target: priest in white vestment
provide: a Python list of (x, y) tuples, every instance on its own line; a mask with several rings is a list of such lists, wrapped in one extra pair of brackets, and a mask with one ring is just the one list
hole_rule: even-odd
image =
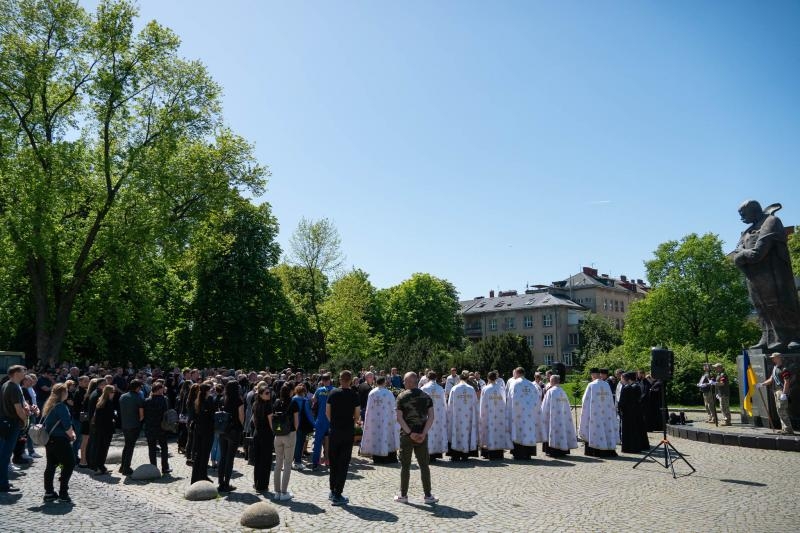
[(566, 393), (559, 385), (561, 379), (557, 374), (550, 377), (549, 387), (545, 395), (541, 406), (542, 420), (542, 427), (544, 436), (543, 443), (543, 451), (549, 456), (557, 457), (569, 454), (569, 450), (578, 448), (577, 438), (573, 424), (569, 399)]
[(541, 391), (537, 385), (525, 378), (525, 370), (519, 366), (514, 372), (514, 378), (510, 379), (507, 385), (507, 407), (508, 423), (512, 445), (512, 454), (515, 459), (530, 459), (531, 456), (535, 456), (537, 443), (543, 441), (543, 434), (541, 424)]
[(482, 455), (490, 459), (502, 459), (503, 451), (512, 448), (510, 436), (508, 429), (508, 416), (505, 390), (497, 381), (497, 374), (494, 370), (488, 373), (488, 383), (482, 390), (479, 403), (479, 426), (478, 439)]
[(448, 402), (449, 400), (449, 396), (452, 389), (459, 381), (459, 377), (457, 374), (456, 368), (451, 368), (451, 374), (446, 378), (445, 383), (445, 397)]
[(451, 389), (448, 399), (447, 414), (449, 449), (448, 453), (453, 461), (466, 460), (469, 455), (477, 455), (478, 442), (477, 444), (478, 412), (479, 407), (476, 393), (473, 387), (467, 382), (468, 372), (464, 371), (463, 379)]
[(611, 389), (606, 381), (601, 380), (598, 370), (593, 368), (590, 372), (592, 380), (587, 387), (583, 397), (579, 434), (585, 443), (585, 452), (586, 456), (607, 457), (613, 457), (617, 455), (616, 448), (619, 442), (619, 424)]
[(434, 410), (434, 421), (427, 434), (429, 455), (433, 459), (437, 459), (442, 457), (448, 450), (447, 402), (446, 401), (443, 387), (436, 382), (436, 373), (431, 371), (428, 375), (426, 384), (420, 388), (424, 392), (430, 396), (433, 402)]
[(388, 462), (382, 459), (396, 458), (396, 452), (399, 448), (399, 431), (395, 415), (396, 401), (394, 395), (387, 388), (386, 376), (379, 376), (376, 381), (377, 386), (369, 393), (368, 397), (363, 426), (363, 433), (360, 448), (361, 455), (371, 456), (378, 462)]

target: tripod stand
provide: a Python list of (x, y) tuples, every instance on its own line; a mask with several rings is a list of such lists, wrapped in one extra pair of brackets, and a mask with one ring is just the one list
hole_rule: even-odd
[[(665, 468), (670, 468), (674, 479), (677, 477), (675, 472), (674, 463), (679, 459), (683, 460), (691, 469), (693, 473), (697, 471), (680, 452), (672, 445), (667, 436), (667, 414), (668, 408), (666, 402), (666, 381), (662, 381), (663, 385), (661, 389), (663, 436), (661, 442), (653, 448), (633, 466), (634, 469), (647, 459), (652, 457), (655, 462)], [(664, 464), (661, 464), (660, 460), (656, 457), (656, 453), (663, 448), (663, 456)], [(670, 453), (671, 449), (674, 453), (674, 455)]]

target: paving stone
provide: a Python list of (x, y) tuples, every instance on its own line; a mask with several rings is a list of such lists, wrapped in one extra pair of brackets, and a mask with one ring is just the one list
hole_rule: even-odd
[(135, 469), (133, 473), (130, 477), (134, 480), (153, 480), (162, 478), (161, 473), (157, 466), (147, 463), (139, 466)]
[(194, 483), (187, 487), (185, 494), (185, 498), (190, 501), (202, 501), (216, 499), (219, 495), (216, 486), (208, 481), (202, 480)]
[(247, 527), (257, 529), (265, 529), (272, 528), (280, 524), (280, 518), (277, 510), (273, 504), (263, 501), (252, 504), (246, 508), (242, 514), (240, 521), (241, 525)]

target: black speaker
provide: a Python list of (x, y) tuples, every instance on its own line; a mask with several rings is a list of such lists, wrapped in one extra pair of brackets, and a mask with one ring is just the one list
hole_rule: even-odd
[(552, 367), (553, 373), (558, 375), (560, 379), (560, 383), (564, 384), (566, 381), (566, 368), (564, 363), (559, 362), (555, 362)]
[(653, 379), (664, 381), (672, 380), (674, 367), (674, 353), (666, 348), (654, 347), (651, 350), (651, 375)]

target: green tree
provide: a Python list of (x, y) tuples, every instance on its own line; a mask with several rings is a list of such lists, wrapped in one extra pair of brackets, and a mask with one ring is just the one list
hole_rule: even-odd
[(140, 273), (139, 262), (157, 264), (155, 257), (182, 249), (195, 222), (223, 207), (240, 189), (261, 193), (268, 172), (253, 160), (251, 146), (223, 128), (220, 112), (220, 90), (200, 63), (178, 57), (179, 38), (153, 21), (134, 33), (135, 7), (128, 1), (102, 1), (92, 16), (72, 0), (0, 0), (0, 231), (14, 269), (22, 273), (35, 328), (37, 359), (58, 359), (78, 301), (102, 271), (109, 273), (108, 283), (122, 294), (129, 291), (119, 283), (121, 272)]
[(789, 236), (788, 244), (793, 272), (796, 277), (800, 277), (800, 226), (796, 226), (793, 234)]
[(460, 343), (463, 332), (463, 325), (457, 313), (459, 308), (456, 289), (450, 282), (428, 274), (416, 273), (409, 279), (382, 292), (379, 300), (383, 306), (387, 339), (392, 344), (402, 341), (411, 341), (426, 338), (437, 344), (447, 347), (455, 347)]
[(368, 274), (361, 270), (355, 269), (336, 280), (331, 286), (330, 294), (322, 306), (322, 314), (325, 327), (328, 349), (332, 360), (336, 360), (345, 357), (352, 357), (365, 361), (380, 353), (382, 346), (382, 335), (375, 329), (378, 321), (377, 314), (376, 290), (369, 280)]
[(317, 360), (321, 362), (327, 359), (326, 341), (321, 309), (326, 293), (327, 279), (341, 267), (344, 259), (341, 250), (341, 239), (335, 226), (329, 219), (325, 218), (315, 221), (302, 218), (290, 240), (290, 263), (304, 270), (306, 277), (310, 282), (310, 286), (305, 293), (307, 300), (311, 319), (317, 335), (315, 346)]
[(646, 262), (648, 277), (653, 288), (645, 298), (631, 305), (623, 335), (626, 350), (645, 354), (652, 345), (691, 345), (700, 351), (726, 353), (734, 353), (741, 349), (742, 343), (751, 342), (757, 335), (753, 326), (747, 320), (750, 310), (747, 293), (742, 276), (724, 254), (721, 241), (715, 234), (700, 235), (690, 234), (679, 241), (670, 241), (659, 245), (652, 260)]
[(514, 368), (521, 366), (529, 371), (533, 370), (533, 360), (531, 351), (524, 337), (512, 334), (505, 334), (501, 335), (490, 336), (467, 348), (475, 351), (478, 368), (472, 370), (486, 371), (497, 370), (506, 378), (510, 377)]
[(203, 231), (198, 232), (196, 271), (197, 286), (193, 303), (192, 333), (195, 349), (195, 364), (224, 364), (235, 367), (261, 367), (267, 360), (266, 353), (275, 342), (273, 335), (276, 322), (275, 305), (283, 295), (280, 281), (268, 270), (276, 264), (281, 251), (275, 240), (279, 228), (267, 203), (257, 207), (242, 199), (230, 208), (210, 219)]
[[(328, 277), (317, 271), (313, 277), (309, 275), (307, 270), (302, 267), (281, 263), (272, 270), (280, 281), (285, 296), (291, 307), (293, 319), (290, 323), (283, 324), (284, 332), (291, 337), (294, 347), (294, 363), (312, 368), (318, 367), (324, 360), (319, 358), (318, 333), (314, 325), (314, 318), (312, 310), (312, 293), (317, 291), (317, 298), (321, 299), (329, 292)], [(324, 326), (321, 320), (320, 325)]]
[(602, 353), (605, 353), (622, 344), (622, 334), (608, 318), (590, 312), (585, 314), (579, 325), (579, 340), (580, 360), (584, 361)]

